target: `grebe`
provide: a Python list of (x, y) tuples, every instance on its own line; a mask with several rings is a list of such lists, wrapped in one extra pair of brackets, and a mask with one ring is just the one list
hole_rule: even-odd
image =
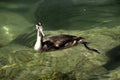
[(40, 22), (36, 25), (37, 33), (37, 38), (34, 48), (35, 51), (42, 51), (55, 50), (69, 47), (74, 46), (80, 43), (84, 45), (86, 49), (99, 53), (96, 49), (93, 49), (87, 46), (88, 42), (85, 42), (83, 37), (79, 37), (71, 35), (63, 34), (58, 35), (50, 37), (46, 38), (48, 39), (43, 39), (44, 35), (43, 30), (43, 28)]

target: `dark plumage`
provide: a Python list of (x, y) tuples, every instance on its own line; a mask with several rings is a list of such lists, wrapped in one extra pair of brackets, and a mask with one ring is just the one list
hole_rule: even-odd
[(87, 46), (88, 42), (85, 42), (83, 37), (79, 37), (71, 35), (61, 34), (62, 35), (53, 36), (48, 38), (44, 40), (42, 45), (42, 47), (43, 45), (42, 50), (46, 51), (49, 50), (54, 50), (61, 49), (69, 47), (74, 46), (81, 43), (82, 44), (84, 45), (86, 49), (97, 52), (98, 53), (99, 53), (96, 49), (92, 49)]
[[(72, 36), (72, 35), (65, 35), (65, 34), (61, 34), (61, 35), (53, 36), (46, 39), (43, 41), (43, 49), (46, 50), (44, 48), (46, 48), (47, 45), (49, 48), (51, 48), (51, 49), (53, 48), (54, 49), (66, 48), (66, 47), (69, 47), (78, 44), (79, 40), (82, 40), (83, 39), (82, 37), (76, 37), (76, 36)], [(44, 46), (45, 46), (45, 47)]]

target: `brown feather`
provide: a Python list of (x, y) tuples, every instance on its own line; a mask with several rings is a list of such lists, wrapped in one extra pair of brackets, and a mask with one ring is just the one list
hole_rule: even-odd
[(84, 44), (85, 48), (92, 51), (99, 53), (96, 49), (89, 48), (88, 45), (87, 47), (88, 42), (86, 42), (82, 39), (85, 39), (83, 37), (79, 37), (71, 35), (62, 34), (60, 35), (49, 37), (46, 39), (44, 39), (43, 44), (42, 43), (43, 47), (42, 50), (46, 51), (50, 50), (54, 50), (58, 49), (65, 48), (69, 47), (74, 46), (80, 43), (83, 44)]

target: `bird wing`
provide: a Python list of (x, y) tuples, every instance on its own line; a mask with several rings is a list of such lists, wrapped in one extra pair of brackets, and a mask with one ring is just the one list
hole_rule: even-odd
[(70, 35), (67, 35), (63, 34), (65, 35), (62, 34), (60, 35), (49, 37), (43, 41), (49, 41), (53, 43), (54, 43), (55, 46), (58, 47), (61, 45), (62, 45), (67, 42), (69, 42), (77, 38), (78, 37)]

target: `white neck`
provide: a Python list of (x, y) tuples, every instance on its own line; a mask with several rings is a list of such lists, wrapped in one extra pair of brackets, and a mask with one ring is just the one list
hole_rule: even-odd
[(42, 47), (42, 37), (40, 33), (39, 34), (39, 29), (37, 32), (37, 38), (36, 42), (34, 46), (34, 50), (36, 51), (40, 51), (40, 50)]

